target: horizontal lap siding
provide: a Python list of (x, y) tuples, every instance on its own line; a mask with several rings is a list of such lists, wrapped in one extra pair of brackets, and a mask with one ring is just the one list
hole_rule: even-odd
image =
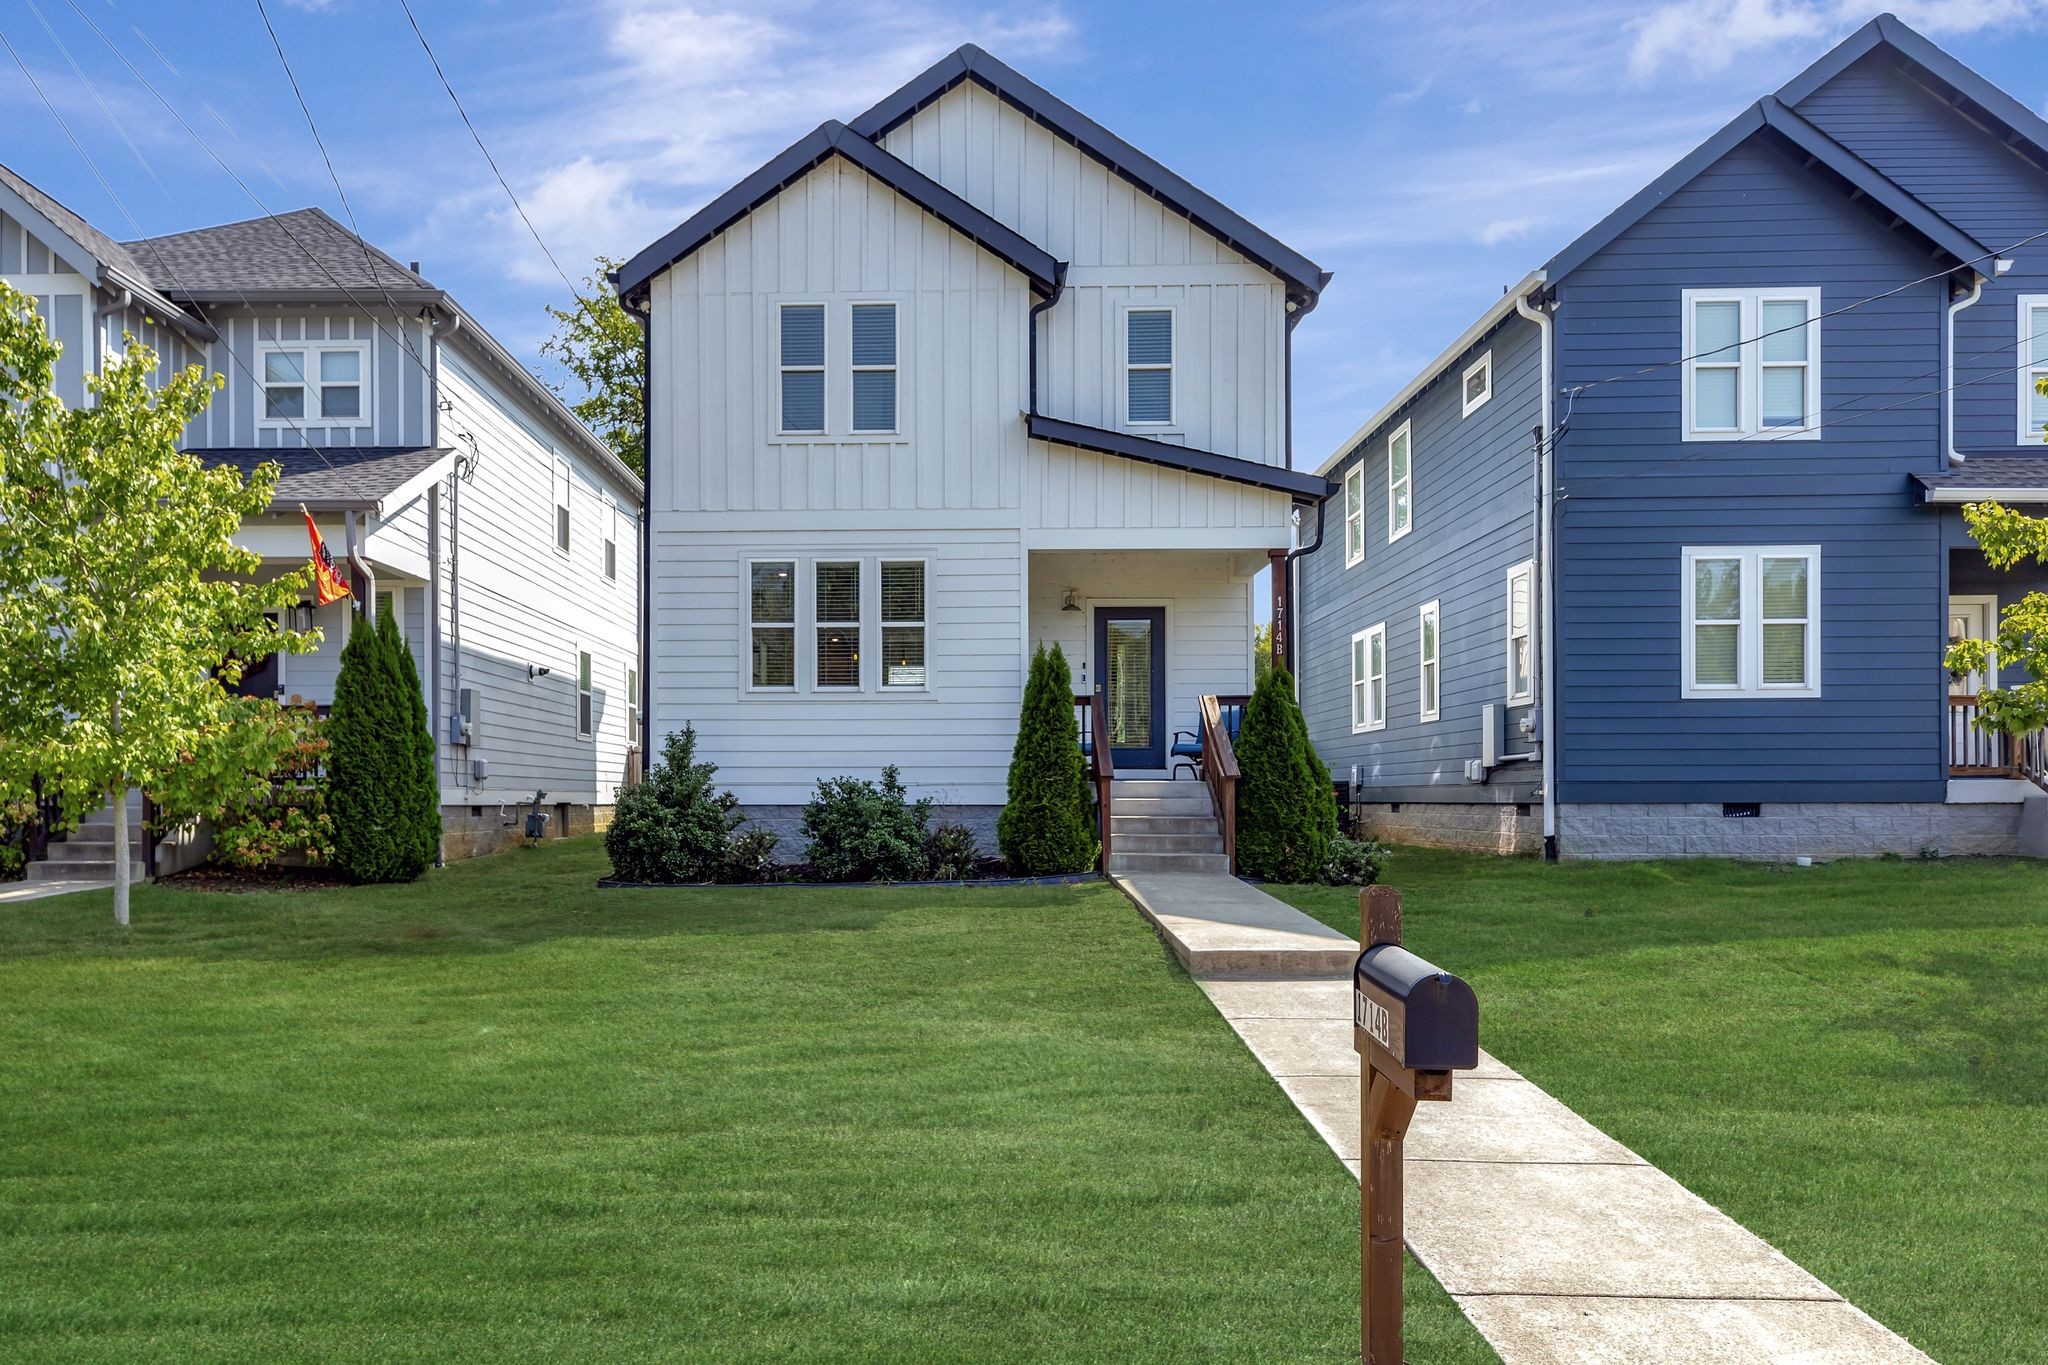
[(2022, 400), (2017, 299), (2022, 295), (2048, 295), (2048, 239), (2007, 250), (2048, 228), (2048, 178), (1877, 54), (1855, 64), (1803, 101), (1800, 111), (1880, 171), (1993, 250), (2006, 251), (2014, 267), (1987, 284), (1979, 301), (1958, 314), (1956, 322), (1956, 441), (1959, 449), (2012, 452), (2019, 449), (2018, 407)]
[[(1534, 430), (1540, 421), (1540, 350), (1535, 326), (1516, 318), (1449, 367), (1447, 374), (1331, 473), (1339, 491), (1326, 501), (1322, 545), (1300, 561), (1298, 660), (1302, 701), (1314, 744), (1339, 781), (1357, 767), (1365, 800), (1487, 801), (1495, 794), (1465, 779), (1464, 763), (1481, 755), (1481, 707), (1506, 701), (1507, 569), (1533, 557)], [(1350, 644), (1352, 634), (1383, 621), (1388, 625), (1388, 724), (1384, 730), (1354, 733), (1351, 727)], [(1388, 543), (1388, 436), (1403, 420), (1411, 423), (1414, 529), (1396, 543)], [(1433, 598), (1440, 604), (1440, 719), (1419, 721), (1419, 609)], [(1364, 464), (1366, 558), (1346, 569), (1342, 477), (1361, 458)], [(1469, 416), (1462, 416), (1461, 381), (1464, 368), (1489, 348), (1493, 357), (1493, 397)], [(1505, 769), (1495, 781), (1511, 783), (1519, 774)]]
[[(1682, 441), (1682, 366), (1671, 365), (1587, 390), (1569, 403), (1569, 427), (1560, 444), (1559, 570), (1560, 799), (1573, 802), (1941, 800), (1942, 576), (1938, 518), (1916, 504), (1909, 476), (1941, 468), (1938, 380), (1943, 292), (1938, 280), (1821, 321), (1822, 440), (1719, 443)], [(1752, 143), (1735, 150), (1560, 285), (1558, 384), (1565, 389), (1679, 358), (1682, 289), (1821, 286), (1823, 313), (1927, 274), (1927, 258), (1777, 153)], [(1684, 546), (1815, 544), (1821, 545), (1821, 698), (1711, 701), (1681, 699)], [(1896, 404), (1879, 418), (1854, 414)]]

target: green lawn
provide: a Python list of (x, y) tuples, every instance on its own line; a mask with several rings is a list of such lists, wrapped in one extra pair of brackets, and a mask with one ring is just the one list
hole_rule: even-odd
[[(1590, 1120), (1765, 1237), (1860, 1306), (1944, 1362), (2048, 1360), (2048, 1301), (2040, 1287), (2048, 1256), (2048, 870), (2035, 863), (1961, 860), (1936, 863), (1846, 862), (1806, 870), (1710, 862), (1558, 865), (1398, 849), (1386, 877), (1403, 892), (1407, 945), (1473, 982), (1480, 1002), (1482, 1043)], [(1358, 932), (1357, 895), (1317, 887), (1273, 889), (1346, 933)]]
[[(12, 1359), (569, 1358), (1333, 1361), (1356, 1357), (1356, 1186), (1119, 895), (1104, 886), (966, 891), (598, 892), (601, 850), (584, 839), (461, 864), (412, 887), (235, 896), (139, 889), (132, 933), (114, 930), (104, 894), (35, 902), (0, 912), (0, 1349)], [(1411, 1271), (1411, 1359), (1458, 1362), (1492, 1357), (1433, 1281)]]

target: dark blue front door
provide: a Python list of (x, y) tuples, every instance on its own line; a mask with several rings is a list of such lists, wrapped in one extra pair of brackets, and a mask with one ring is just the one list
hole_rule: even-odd
[(1166, 712), (1164, 610), (1159, 607), (1096, 607), (1094, 653), (1096, 663), (1094, 693), (1097, 705), (1103, 707), (1114, 764), (1117, 768), (1162, 769), (1166, 761)]

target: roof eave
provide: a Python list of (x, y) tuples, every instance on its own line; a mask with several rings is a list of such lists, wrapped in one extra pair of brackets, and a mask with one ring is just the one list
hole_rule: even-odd
[(174, 301), (216, 305), (245, 304), (344, 304), (365, 306), (388, 302), (393, 305), (431, 307), (447, 301), (446, 292), (438, 289), (384, 289), (372, 284), (348, 287), (256, 288), (211, 287), (172, 290), (167, 297)]
[(1089, 426), (1032, 412), (1027, 415), (1027, 433), (1031, 438), (1157, 465), (1286, 494), (1297, 499), (1319, 499), (1329, 494), (1329, 482), (1322, 477), (1237, 457)]

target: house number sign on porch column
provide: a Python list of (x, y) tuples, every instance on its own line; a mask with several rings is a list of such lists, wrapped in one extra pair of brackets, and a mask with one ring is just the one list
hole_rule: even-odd
[(1403, 1358), (1403, 1142), (1417, 1102), (1451, 1100), (1453, 1071), (1477, 1065), (1477, 1003), (1470, 985), (1402, 948), (1400, 894), (1391, 887), (1369, 887), (1361, 893), (1361, 952), (1354, 971), (1354, 1046), (1360, 1057), (1362, 1101), (1361, 1240), (1361, 1358), (1365, 1365), (1401, 1365)]

